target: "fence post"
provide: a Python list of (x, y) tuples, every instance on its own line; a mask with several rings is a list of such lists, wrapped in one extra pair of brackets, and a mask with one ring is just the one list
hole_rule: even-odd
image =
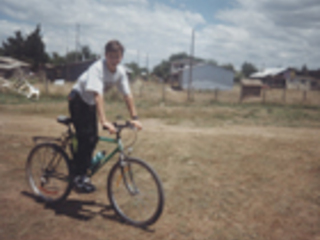
[(163, 78), (162, 83), (162, 102), (164, 102), (165, 104), (166, 98), (166, 93), (165, 86), (165, 82)]
[(219, 89), (217, 88), (215, 88), (214, 93), (214, 101), (217, 102), (218, 100)]
[(266, 88), (262, 88), (263, 97), (262, 99), (263, 105), (266, 101)]
[(244, 89), (242, 84), (241, 87), (240, 92), (239, 103), (242, 103), (244, 96)]
[(140, 82), (141, 80), (141, 85), (139, 89), (139, 97), (142, 98), (143, 93), (143, 89), (144, 85), (143, 80), (139, 79)]
[(305, 90), (303, 90), (303, 101), (304, 103), (307, 99), (307, 91)]
[(282, 101), (285, 103), (286, 101), (286, 88), (283, 89)]

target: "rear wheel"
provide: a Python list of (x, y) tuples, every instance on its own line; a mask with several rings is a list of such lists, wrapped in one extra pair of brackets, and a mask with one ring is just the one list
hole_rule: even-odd
[(128, 158), (115, 164), (111, 170), (108, 178), (107, 189), (110, 202), (117, 214), (127, 222), (136, 226), (142, 227), (150, 225), (156, 222), (160, 216), (162, 212), (164, 204), (164, 192), (159, 178), (153, 169), (142, 160), (133, 158)]
[(31, 151), (28, 157), (26, 167), (27, 180), (34, 194), (42, 200), (46, 202), (54, 203), (63, 200), (67, 197), (70, 192), (72, 188), (72, 184), (70, 172), (70, 163), (68, 157), (64, 151), (58, 145), (51, 143), (43, 143), (34, 147)]

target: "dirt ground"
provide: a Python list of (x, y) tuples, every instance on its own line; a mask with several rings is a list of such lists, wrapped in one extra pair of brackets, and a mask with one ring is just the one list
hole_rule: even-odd
[(143, 158), (155, 168), (161, 178), (165, 188), (166, 200), (165, 209), (159, 221), (148, 229), (140, 229), (125, 224), (118, 220), (110, 206), (105, 191), (106, 177), (112, 163), (92, 178), (99, 191), (89, 195), (80, 195), (72, 193), (64, 203), (53, 208), (35, 201), (26, 183), (24, 169), (27, 156), (33, 145), (31, 137), (37, 135), (56, 136), (65, 129), (51, 118), (11, 113), (0, 113), (0, 239), (7, 240), (23, 239), (27, 240), (84, 239), (149, 239), (200, 239), (257, 239), (320, 240), (320, 167), (319, 156), (320, 128), (299, 128), (240, 126), (225, 126), (209, 128), (195, 128), (184, 125), (168, 126), (156, 119), (143, 119), (144, 129), (139, 135), (139, 139), (135, 147), (134, 155)]

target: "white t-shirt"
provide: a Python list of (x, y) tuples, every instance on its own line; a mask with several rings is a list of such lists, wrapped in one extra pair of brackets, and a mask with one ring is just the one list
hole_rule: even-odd
[(124, 66), (118, 65), (115, 72), (113, 74), (107, 67), (105, 59), (100, 59), (95, 62), (81, 75), (76, 83), (73, 88), (79, 93), (81, 97), (87, 104), (91, 105), (95, 105), (94, 93), (97, 93), (103, 96), (103, 93), (107, 91), (115, 85), (117, 86), (119, 91), (124, 95), (128, 95), (131, 93), (129, 84), (126, 72)]

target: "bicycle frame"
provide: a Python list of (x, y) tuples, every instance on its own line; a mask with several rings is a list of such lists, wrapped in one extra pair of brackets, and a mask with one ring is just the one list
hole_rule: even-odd
[(110, 153), (109, 154), (99, 161), (98, 165), (93, 171), (89, 171), (89, 177), (93, 176), (96, 172), (100, 169), (112, 158), (119, 152), (121, 154), (120, 157), (120, 159), (123, 153), (123, 145), (121, 140), (122, 139), (117, 136), (117, 138), (116, 139), (112, 138), (105, 137), (99, 136), (99, 141), (107, 142), (117, 144), (117, 147)]

